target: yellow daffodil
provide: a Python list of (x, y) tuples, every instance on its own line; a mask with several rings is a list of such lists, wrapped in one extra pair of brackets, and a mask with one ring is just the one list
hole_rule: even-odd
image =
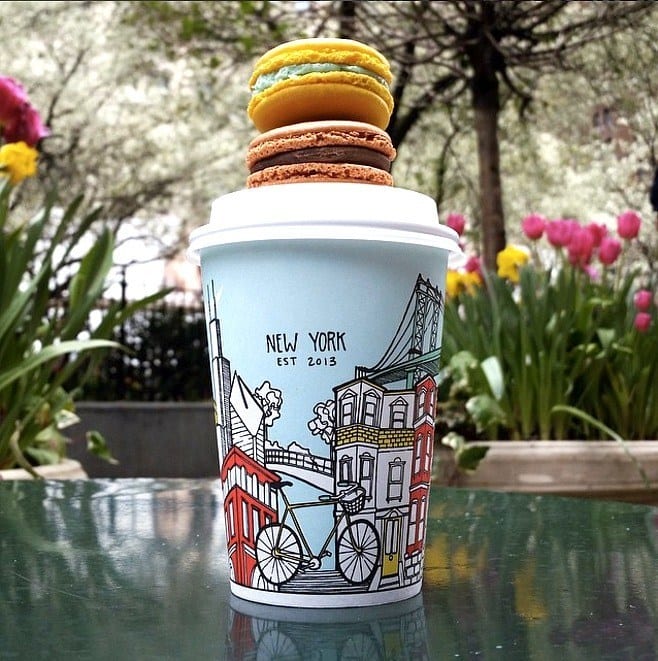
[(464, 272), (462, 275), (462, 282), (464, 287), (468, 294), (473, 294), (476, 288), (482, 284), (482, 278), (480, 274), (474, 271), (472, 272)]
[(461, 292), (461, 275), (458, 271), (454, 270), (448, 270), (446, 277), (446, 292), (449, 298), (453, 298), (458, 296)]
[(473, 294), (476, 287), (482, 285), (482, 279), (479, 273), (466, 271), (448, 270), (446, 278), (446, 291), (449, 298), (454, 298), (465, 292), (469, 294)]
[(9, 177), (12, 185), (16, 185), (24, 179), (35, 175), (37, 170), (37, 160), (38, 154), (37, 150), (33, 148), (21, 141), (22, 142), (9, 143), (0, 147), (0, 176)]
[(519, 268), (528, 262), (529, 256), (527, 252), (517, 247), (510, 245), (498, 253), (497, 260), (498, 273), (499, 277), (507, 279), (516, 284), (519, 280)]

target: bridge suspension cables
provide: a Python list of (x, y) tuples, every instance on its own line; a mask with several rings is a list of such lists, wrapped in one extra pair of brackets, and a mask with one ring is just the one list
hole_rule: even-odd
[(355, 377), (359, 378), (364, 377), (379, 384), (392, 383), (404, 380), (409, 388), (424, 374), (433, 376), (437, 374), (440, 353), (439, 338), (439, 325), (444, 304), (442, 292), (428, 280), (419, 275), (393, 338), (380, 360), (371, 368), (357, 366)]

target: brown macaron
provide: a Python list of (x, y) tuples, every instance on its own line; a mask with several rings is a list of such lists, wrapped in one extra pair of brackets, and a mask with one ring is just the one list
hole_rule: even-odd
[(393, 180), (390, 171), (396, 152), (387, 133), (376, 126), (367, 123), (348, 121), (318, 121), (290, 125), (274, 129), (257, 136), (249, 145), (246, 158), (246, 163), (250, 173), (246, 182), (248, 188), (285, 183), (331, 181), (369, 183), (392, 186)]

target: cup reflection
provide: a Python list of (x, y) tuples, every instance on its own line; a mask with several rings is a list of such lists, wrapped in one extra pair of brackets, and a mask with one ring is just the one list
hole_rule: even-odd
[(290, 661), (376, 661), (387, 659), (422, 661), (430, 659), (427, 640), (425, 613), (421, 594), (411, 599), (394, 604), (365, 608), (327, 609), (319, 610), (266, 606), (231, 597), (227, 638), (224, 658), (228, 661), (267, 661), (276, 659)]

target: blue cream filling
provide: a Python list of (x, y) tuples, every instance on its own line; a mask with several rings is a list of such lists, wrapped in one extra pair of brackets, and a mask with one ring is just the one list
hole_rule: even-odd
[(369, 70), (356, 65), (343, 65), (328, 63), (305, 63), (307, 64), (291, 65), (285, 66), (275, 71), (263, 74), (258, 77), (252, 87), (252, 94), (257, 94), (267, 89), (278, 82), (300, 77), (312, 73), (324, 73), (338, 71), (366, 75), (374, 79), (388, 89), (388, 83), (384, 78)]

